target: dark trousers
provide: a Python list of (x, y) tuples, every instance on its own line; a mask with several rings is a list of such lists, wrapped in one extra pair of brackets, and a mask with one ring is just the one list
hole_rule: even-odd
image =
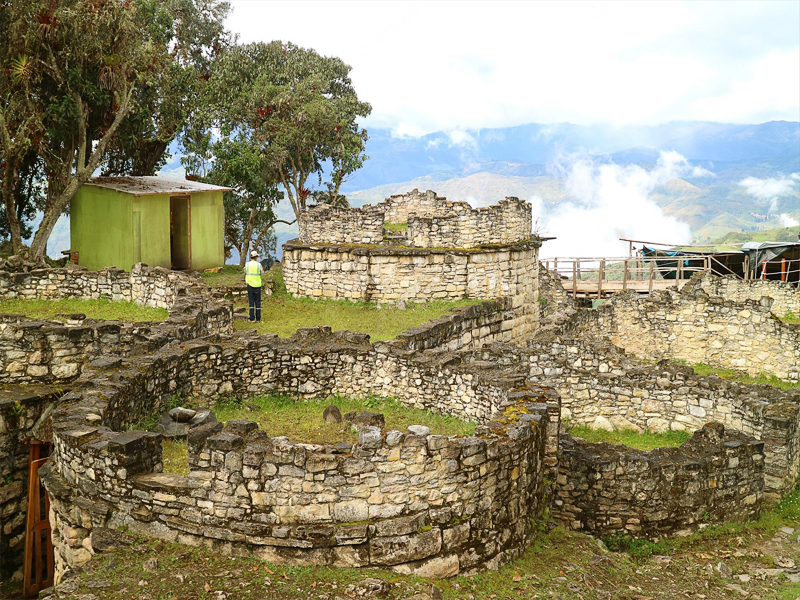
[(247, 288), (249, 308), (249, 320), (259, 322), (261, 321), (261, 287), (252, 287), (248, 285)]

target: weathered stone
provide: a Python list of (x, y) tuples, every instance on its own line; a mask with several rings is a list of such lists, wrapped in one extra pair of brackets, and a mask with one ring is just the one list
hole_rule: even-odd
[(191, 409), (187, 409), (182, 407), (177, 407), (172, 409), (168, 412), (169, 416), (175, 421), (181, 423), (185, 423), (191, 420), (197, 413), (197, 411)]
[(329, 405), (323, 412), (323, 418), (324, 422), (331, 424), (342, 423), (342, 414), (340, 410), (337, 406), (333, 405)]

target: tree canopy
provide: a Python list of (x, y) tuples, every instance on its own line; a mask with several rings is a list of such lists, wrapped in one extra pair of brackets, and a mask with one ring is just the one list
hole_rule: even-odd
[(305, 211), (311, 190), (309, 179), (315, 176), (321, 186), (326, 170), (329, 178), (325, 183), (330, 201), (337, 204), (340, 187), (347, 177), (361, 166), (365, 158), (366, 130), (359, 127), (357, 119), (370, 115), (371, 105), (359, 100), (349, 77), (350, 67), (338, 58), (321, 56), (313, 50), (277, 41), (269, 43), (256, 43), (233, 47), (220, 60), (208, 84), (210, 116), (225, 137), (245, 130), (248, 136), (259, 143), (264, 161), (266, 178), (282, 184), (296, 216)]
[(228, 39), (221, 24), (229, 5), (215, 0), (58, 0), (8, 0), (0, 5), (0, 63), (7, 66), (0, 71), (0, 154), (2, 158), (2, 193), (5, 219), (15, 251), (21, 250), (23, 229), (20, 220), (31, 213), (19, 203), (20, 167), (32, 151), (42, 160), (36, 163), (39, 178), (46, 181), (45, 193), (34, 207), (44, 213), (30, 248), (35, 257), (44, 256), (48, 239), (59, 216), (64, 213), (75, 193), (106, 160), (111, 172), (153, 171), (162, 161), (167, 146), (181, 128), (197, 94), (196, 84), (208, 75), (207, 66), (215, 54), (214, 43), (226, 44)]

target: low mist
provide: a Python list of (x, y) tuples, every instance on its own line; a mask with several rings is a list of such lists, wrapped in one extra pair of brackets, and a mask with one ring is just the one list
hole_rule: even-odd
[(544, 236), (554, 236), (558, 239), (545, 242), (541, 252), (542, 257), (575, 257), (628, 256), (628, 243), (619, 241), (620, 237), (673, 244), (691, 243), (692, 235), (689, 225), (665, 214), (650, 196), (658, 186), (685, 176), (713, 176), (710, 172), (693, 167), (682, 155), (674, 151), (661, 151), (655, 166), (651, 171), (635, 165), (622, 166), (607, 162), (599, 163), (597, 158), (585, 155), (573, 155), (559, 159), (550, 166), (555, 175), (565, 179), (570, 200), (557, 206), (554, 211), (543, 212), (540, 198), (531, 198), (535, 220), (538, 214), (539, 233)]

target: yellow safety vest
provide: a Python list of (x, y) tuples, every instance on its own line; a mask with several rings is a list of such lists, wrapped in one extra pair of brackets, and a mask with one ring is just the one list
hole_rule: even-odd
[(251, 287), (262, 287), (262, 281), (261, 276), (263, 272), (263, 269), (259, 261), (252, 260), (247, 262), (244, 268), (245, 280), (246, 284)]

